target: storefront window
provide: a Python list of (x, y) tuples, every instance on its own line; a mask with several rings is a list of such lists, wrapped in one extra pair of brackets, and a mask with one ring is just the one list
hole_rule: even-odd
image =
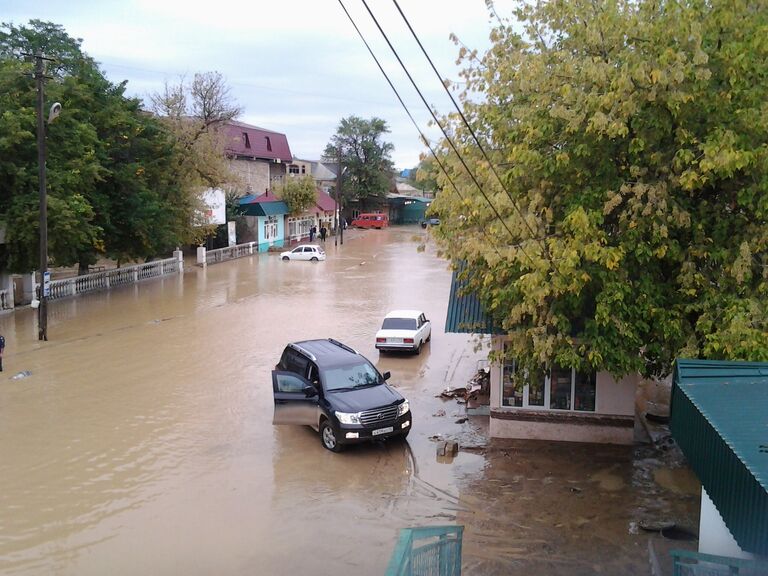
[(524, 383), (523, 378), (515, 371), (515, 361), (511, 359), (505, 359), (502, 369), (502, 406), (508, 406), (523, 407)]
[(551, 371), (550, 382), (550, 409), (568, 410), (572, 409), (571, 408), (572, 369), (568, 368), (566, 369), (555, 366)]
[(532, 372), (517, 365), (516, 361), (507, 357), (505, 352), (505, 361), (502, 367), (502, 406), (521, 407), (545, 407), (545, 388), (546, 374), (543, 368)]
[(546, 376), (545, 371), (542, 369), (533, 373), (528, 382), (528, 400), (527, 402), (529, 406), (544, 407), (545, 405), (545, 384)]
[(501, 371), (501, 405), (508, 407), (594, 412), (596, 408), (596, 373), (576, 373), (574, 369), (555, 366), (550, 370), (543, 368), (532, 371), (523, 368), (513, 359), (509, 358), (510, 352), (505, 344), (505, 358)]
[(578, 411), (595, 411), (596, 383), (596, 375), (593, 371), (592, 373), (577, 373), (575, 379), (574, 409)]
[(275, 216), (269, 216), (264, 222), (264, 239), (267, 241), (274, 240), (277, 236), (277, 226), (278, 228), (277, 219)]

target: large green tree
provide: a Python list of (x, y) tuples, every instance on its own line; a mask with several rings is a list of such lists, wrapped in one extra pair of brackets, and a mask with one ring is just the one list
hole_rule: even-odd
[(317, 188), (314, 180), (311, 175), (306, 175), (300, 178), (296, 177), (289, 177), (285, 179), (283, 183), (278, 186), (274, 193), (285, 202), (289, 209), (291, 215), (298, 215), (308, 208), (314, 206), (317, 201)]
[(391, 187), (393, 164), (390, 156), (394, 148), (393, 144), (384, 141), (383, 137), (389, 130), (385, 121), (375, 117), (368, 120), (355, 116), (350, 116), (341, 120), (336, 132), (326, 147), (324, 154), (329, 162), (336, 162), (340, 155), (344, 169), (342, 190), (346, 199), (361, 200), (372, 197), (384, 197)]
[(145, 258), (165, 253), (178, 243), (190, 220), (179, 208), (180, 189), (171, 169), (175, 161), (173, 142), (161, 124), (141, 110), (139, 100), (125, 97), (125, 83), (115, 84), (108, 81), (93, 60), (81, 50), (81, 40), (71, 38), (60, 25), (34, 20), (24, 26), (0, 24), (0, 208), (0, 217), (7, 223), (7, 242), (1, 259), (10, 270), (24, 272), (38, 267), (39, 214), (35, 107), (36, 95), (34, 81), (29, 78), (34, 66), (24, 55), (40, 51), (55, 61), (47, 66), (46, 109), (54, 100), (63, 104), (63, 112), (55, 122), (47, 126), (47, 165), (49, 216), (49, 254), (53, 265), (78, 265), (84, 271), (101, 253), (119, 260)]
[(153, 111), (171, 136), (173, 147), (174, 162), (169, 176), (178, 184), (180, 192), (175, 200), (179, 225), (191, 221), (193, 225), (183, 227), (181, 234), (185, 243), (200, 243), (216, 229), (204, 225), (195, 218), (195, 214), (202, 214), (202, 193), (206, 188), (219, 187), (230, 189), (238, 188), (237, 177), (231, 169), (227, 159), (224, 126), (243, 112), (232, 98), (224, 77), (218, 72), (195, 73), (191, 81), (182, 78), (176, 83), (166, 83), (164, 90), (151, 96)]
[(499, 324), (511, 334), (514, 353), (528, 366), (554, 362), (586, 369), (604, 369), (618, 375), (638, 371), (645, 374), (667, 374), (676, 356), (755, 360), (768, 360), (768, 2), (756, 1), (571, 0), (560, 2), (521, 2), (511, 19), (499, 19), (491, 34), (492, 46), (483, 56), (461, 50), (466, 63), (464, 110), (491, 162), (486, 161), (463, 124), (454, 117), (448, 120), (457, 145), (488, 199), (484, 197), (444, 142), (441, 151), (458, 191), (441, 175), (443, 192), (432, 206), (441, 214), (440, 240), (454, 262), (465, 262), (464, 277)]

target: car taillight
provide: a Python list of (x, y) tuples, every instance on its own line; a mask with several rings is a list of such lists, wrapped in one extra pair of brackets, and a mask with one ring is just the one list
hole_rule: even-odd
[(377, 337), (376, 340), (377, 343), (384, 343), (386, 342), (386, 338)]
[(404, 337), (403, 342), (406, 343), (410, 344), (414, 342), (414, 339), (412, 338), (405, 338)]

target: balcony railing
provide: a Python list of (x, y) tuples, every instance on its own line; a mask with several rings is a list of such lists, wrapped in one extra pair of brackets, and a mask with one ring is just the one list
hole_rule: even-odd
[(673, 550), (669, 553), (673, 559), (673, 576), (729, 576), (733, 575), (746, 576), (768, 576), (768, 562), (756, 560), (750, 560), (706, 554), (685, 550)]
[(461, 557), (463, 526), (436, 526), (432, 527), (409, 528), (401, 530), (399, 539), (386, 572), (386, 576), (461, 576)]

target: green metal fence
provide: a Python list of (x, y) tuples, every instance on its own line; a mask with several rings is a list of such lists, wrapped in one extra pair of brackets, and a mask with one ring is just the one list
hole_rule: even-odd
[(755, 560), (749, 560), (706, 554), (685, 550), (672, 550), (670, 553), (673, 559), (673, 576), (728, 576), (732, 575), (747, 576), (768, 576), (768, 563)]
[(398, 542), (396, 546), (387, 569), (386, 576), (461, 576), (461, 554), (463, 530), (463, 526), (436, 526), (432, 527), (409, 528), (401, 530)]

